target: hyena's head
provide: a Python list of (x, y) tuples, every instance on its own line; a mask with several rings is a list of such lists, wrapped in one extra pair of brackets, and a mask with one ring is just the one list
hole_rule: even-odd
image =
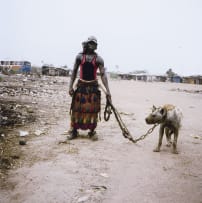
[(148, 124), (152, 124), (161, 123), (165, 120), (166, 114), (167, 112), (165, 108), (161, 107), (155, 107), (153, 104), (152, 111), (145, 119), (146, 123)]

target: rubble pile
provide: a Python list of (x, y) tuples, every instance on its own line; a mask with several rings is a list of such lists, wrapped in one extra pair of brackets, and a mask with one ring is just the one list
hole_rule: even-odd
[(17, 125), (23, 125), (30, 122), (34, 122), (35, 121), (35, 117), (34, 112), (30, 106), (28, 105), (19, 104), (19, 103), (12, 101), (6, 101), (0, 100), (0, 127), (6, 126), (5, 127)]
[(63, 116), (68, 114), (70, 102), (70, 99), (68, 95), (68, 84), (69, 79), (66, 77), (58, 77), (44, 76), (40, 77), (37, 75), (27, 76), (19, 74), (20, 75), (11, 75), (9, 76), (5, 75), (1, 76), (0, 85), (0, 178), (1, 180), (2, 170), (11, 169), (20, 158), (21, 147), (24, 147), (19, 143), (20, 132), (26, 131), (29, 138), (32, 136), (44, 136), (48, 130), (52, 125), (56, 125), (58, 120)]

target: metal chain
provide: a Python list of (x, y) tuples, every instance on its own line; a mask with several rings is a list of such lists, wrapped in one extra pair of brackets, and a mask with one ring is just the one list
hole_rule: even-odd
[(146, 138), (146, 136), (147, 136), (152, 133), (154, 129), (158, 126), (158, 124), (154, 124), (152, 128), (151, 128), (144, 134), (138, 138), (132, 141), (135, 143), (139, 141), (140, 140), (142, 140)]
[[(105, 108), (104, 117), (105, 121), (108, 121), (112, 112), (108, 110), (111, 109), (112, 109), (114, 113), (116, 119), (118, 123), (120, 128), (121, 128), (123, 136), (128, 139), (134, 143), (135, 143), (146, 138), (148, 135), (152, 133), (154, 129), (159, 125), (157, 124), (153, 125), (152, 128), (151, 128), (144, 134), (138, 138), (136, 139), (134, 139), (131, 135), (129, 131), (122, 120), (119, 113), (118, 112), (113, 105), (109, 102), (108, 101)], [(108, 107), (110, 106), (111, 108)]]
[[(116, 109), (111, 102), (107, 99), (106, 98), (106, 102), (107, 100), (104, 113), (104, 120), (107, 121), (109, 120), (110, 116), (112, 113), (113, 110), (116, 119), (118, 123), (120, 128), (122, 131), (123, 136), (128, 139), (134, 143), (135, 143), (146, 138), (147, 136), (153, 132), (153, 130), (160, 124), (155, 124), (144, 134), (138, 138), (136, 139), (133, 138), (126, 126), (122, 120), (120, 115)], [(105, 95), (106, 93), (103, 87), (100, 85), (101, 89), (104, 91)]]

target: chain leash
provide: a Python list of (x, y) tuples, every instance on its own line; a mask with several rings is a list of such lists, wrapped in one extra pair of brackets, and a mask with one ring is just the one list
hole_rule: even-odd
[[(122, 135), (126, 138), (130, 140), (131, 142), (136, 143), (141, 140), (145, 139), (148, 135), (152, 133), (153, 131), (159, 124), (154, 124), (146, 133), (142, 135), (138, 138), (134, 139), (131, 134), (122, 120), (120, 115), (116, 109), (110, 101), (106, 97), (106, 104), (104, 112), (104, 120), (107, 121), (109, 120), (113, 110), (113, 112), (117, 121), (122, 132)], [(104, 89), (101, 85), (99, 85), (105, 94), (107, 95), (105, 90)]]
[(134, 139), (131, 134), (122, 120), (120, 115), (114, 106), (107, 100), (107, 102), (104, 113), (104, 117), (105, 121), (108, 121), (112, 112), (112, 110), (118, 123), (120, 128), (122, 131), (123, 136), (131, 141), (131, 142), (136, 143), (141, 140), (145, 139), (148, 135), (152, 133), (154, 129), (158, 126), (158, 124), (154, 124), (146, 133), (142, 135), (138, 138)]

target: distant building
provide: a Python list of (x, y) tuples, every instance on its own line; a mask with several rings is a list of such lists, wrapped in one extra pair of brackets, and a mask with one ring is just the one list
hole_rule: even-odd
[(42, 75), (55, 76), (69, 76), (70, 70), (65, 68), (58, 68), (51, 66), (47, 65), (43, 65), (42, 68)]
[(178, 76), (179, 75), (175, 75), (171, 77), (171, 82), (180, 83), (182, 83), (182, 77)]
[(157, 75), (155, 81), (162, 82), (166, 82), (167, 80), (167, 76), (159, 75)]
[(27, 61), (0, 61), (0, 71), (4, 73), (4, 74), (8, 74), (23, 73), (30, 73), (31, 69), (31, 62)]
[[(151, 81), (149, 82), (156, 80), (156, 76), (155, 75), (151, 75), (146, 72), (147, 71), (133, 71), (135, 72), (125, 73), (121, 73), (119, 72), (115, 74), (117, 74), (118, 78), (126, 80), (130, 80), (143, 81), (148, 81), (146, 82)], [(115, 73), (113, 73), (113, 77), (114, 75)]]
[(183, 77), (183, 83), (196, 84), (202, 84), (202, 76), (198, 75), (199, 76), (193, 76)]
[(169, 77), (168, 75), (151, 75), (147, 73), (147, 72), (143, 70), (144, 71), (134, 71), (129, 73), (113, 72), (110, 73), (110, 77), (113, 78), (127, 80), (132, 80), (150, 82), (154, 82), (152, 81), (161, 82), (166, 82), (181, 83), (198, 84), (202, 84), (202, 77), (201, 75), (195, 76), (182, 77), (176, 74), (173, 74), (173, 75)]

